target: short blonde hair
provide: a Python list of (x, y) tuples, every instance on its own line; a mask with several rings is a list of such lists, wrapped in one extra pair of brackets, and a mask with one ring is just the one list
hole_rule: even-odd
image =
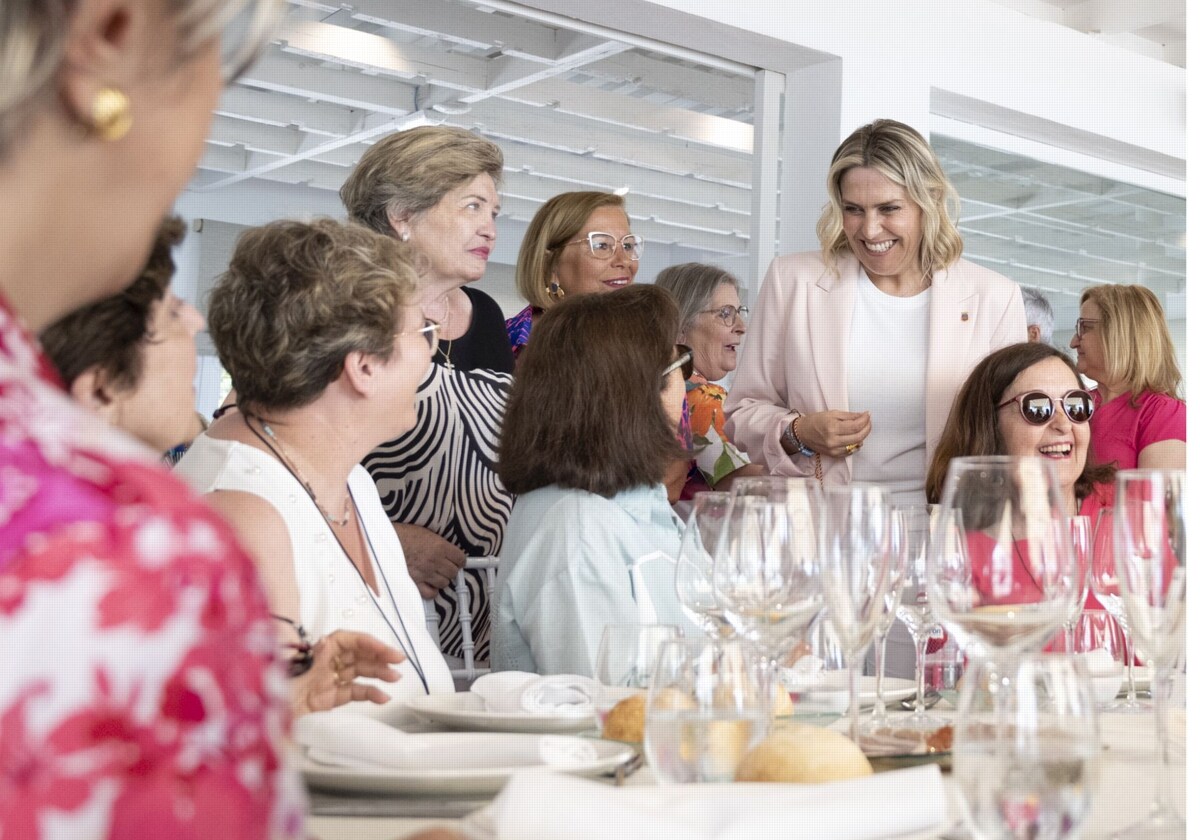
[(540, 206), (527, 228), (519, 251), (516, 269), (516, 284), (518, 291), (527, 302), (540, 309), (549, 309), (555, 302), (548, 289), (552, 275), (564, 247), (583, 227), (593, 212), (602, 207), (614, 206), (626, 209), (623, 197), (611, 193), (594, 191), (578, 191), (558, 194)]
[[(21, 126), (31, 114), (52, 101), (54, 81), (63, 61), (67, 34), (80, 0), (3, 0), (0, 4), (0, 157), (7, 152)], [(214, 38), (221, 36), (230, 23), (236, 21), (241, 40), (234, 56), (227, 56), (240, 68), (248, 64), (266, 42), (281, 12), (282, 0), (163, 0), (164, 16), (173, 23), (178, 41), (173, 50), (175, 62), (186, 62)]]
[(947, 178), (927, 141), (913, 128), (894, 120), (880, 119), (857, 129), (846, 138), (833, 155), (826, 183), (830, 201), (824, 208), (816, 227), (826, 265), (836, 272), (836, 257), (852, 253), (842, 223), (843, 201), (840, 188), (843, 175), (852, 168), (867, 167), (874, 169), (904, 189), (909, 197), (922, 211), (922, 238), (919, 251), (919, 263), (924, 277), (929, 280), (936, 271), (945, 269), (961, 257), (963, 242), (955, 226), (959, 209), (959, 196)]
[(228, 270), (219, 277), (211, 293), (208, 315), (209, 330), (223, 366), (229, 372), (240, 401), (263, 410), (290, 409), (310, 404), (340, 375), (346, 355), (361, 351), (387, 360), (391, 357), (400, 309), (416, 300), (417, 279), (412, 247), (359, 226), (320, 218), (309, 223), (283, 220), (248, 230), (238, 240)]
[(1081, 305), (1090, 300), (1099, 308), (1100, 318), (1097, 327), (1105, 357), (1106, 372), (1112, 385), (1127, 387), (1133, 400), (1145, 390), (1178, 398), (1182, 375), (1176, 361), (1175, 351), (1161, 303), (1149, 289), (1141, 285), (1107, 284), (1086, 288), (1081, 295)]
[(395, 236), (390, 217), (412, 217), (431, 209), (451, 190), (470, 181), (481, 174), (488, 174), (499, 187), (503, 171), (503, 154), (496, 144), (465, 129), (448, 126), (424, 126), (392, 134), (375, 143), (362, 157), (339, 192), (350, 219), (380, 233)]

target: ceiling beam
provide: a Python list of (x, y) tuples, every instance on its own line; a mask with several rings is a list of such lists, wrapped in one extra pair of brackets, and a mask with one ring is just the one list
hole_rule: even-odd
[(630, 82), (640, 84), (646, 79), (645, 86), (663, 90), (681, 98), (726, 110), (752, 114), (754, 99), (754, 83), (752, 73), (749, 78), (732, 77), (726, 74), (684, 65), (639, 53), (630, 52), (598, 63), (589, 68), (587, 73), (616, 82)]
[(342, 136), (358, 129), (370, 111), (304, 100), (296, 97), (240, 86), (226, 88), (215, 110), (215, 114), (282, 127), (294, 126), (306, 132), (333, 137)]
[(550, 65), (538, 65), (513, 57), (504, 57), (490, 61), (487, 85), (484, 90), (459, 97), (460, 101), (470, 104), (503, 94), (543, 80), (551, 78), (631, 49), (627, 44), (611, 41), (597, 43), (588, 36), (576, 35), (577, 40), (558, 61)]
[(1172, 22), (1182, 14), (1182, 4), (1176, 0), (1138, 0), (1134, 3), (1127, 0), (1087, 0), (1065, 8), (1065, 21), (1067, 25), (1085, 32), (1114, 34), (1133, 32), (1149, 27)]
[(238, 83), (253, 88), (283, 93), (346, 107), (387, 113), (396, 116), (402, 116), (415, 111), (416, 87), (396, 79), (369, 76), (355, 70), (323, 66), (282, 53), (277, 46), (252, 66)]

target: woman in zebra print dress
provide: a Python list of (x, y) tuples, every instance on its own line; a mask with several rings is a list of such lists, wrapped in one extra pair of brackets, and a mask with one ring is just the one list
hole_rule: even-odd
[[(500, 308), (487, 294), (466, 286), (482, 277), (494, 245), (499, 201), (496, 189), (504, 161), (499, 147), (467, 130), (442, 126), (429, 126), (391, 134), (367, 150), (340, 192), (351, 219), (412, 244), (425, 259), (421, 278), (423, 303), (427, 316), (443, 324), (435, 364), (417, 394), (417, 425), (403, 436), (380, 446), (364, 460), (403, 546), (411, 574), (423, 597), (436, 605), (442, 651), (455, 659), (464, 653), (454, 582), (466, 558), (497, 555), (513, 502), (497, 477), (497, 451), (501, 421), (512, 382), (513, 361)], [(469, 589), (475, 662), (488, 659), (490, 620), (483, 575), (470, 570), (465, 577)]]

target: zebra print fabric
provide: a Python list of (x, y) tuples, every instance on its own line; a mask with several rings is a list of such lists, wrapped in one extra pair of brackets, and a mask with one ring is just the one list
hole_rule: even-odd
[[(384, 508), (393, 522), (423, 526), (464, 550), (468, 556), (497, 555), (513, 502), (496, 473), (500, 427), (512, 381), (510, 374), (482, 368), (467, 370), (434, 364), (417, 394), (417, 423), (408, 433), (377, 448), (362, 462), (374, 479)], [(490, 637), (490, 619), (483, 573), (469, 570), (466, 575), (469, 590), (476, 661), (487, 660)], [(451, 584), (435, 596), (442, 653), (456, 658), (462, 655), (462, 631), (458, 620), (457, 597)]]

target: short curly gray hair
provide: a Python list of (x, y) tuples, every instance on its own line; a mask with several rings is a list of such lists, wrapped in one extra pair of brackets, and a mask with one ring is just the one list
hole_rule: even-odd
[(737, 288), (740, 296), (742, 292), (736, 277), (718, 266), (694, 262), (671, 266), (661, 271), (656, 277), (655, 284), (668, 290), (674, 298), (680, 309), (681, 333), (687, 333), (694, 325), (699, 315), (710, 303), (714, 294), (720, 286), (727, 284)]
[(1039, 330), (1039, 341), (1046, 344), (1053, 344), (1053, 335), (1055, 319), (1052, 307), (1047, 298), (1040, 292), (1030, 287), (1022, 286), (1021, 290), (1025, 308), (1027, 327), (1037, 326)]

